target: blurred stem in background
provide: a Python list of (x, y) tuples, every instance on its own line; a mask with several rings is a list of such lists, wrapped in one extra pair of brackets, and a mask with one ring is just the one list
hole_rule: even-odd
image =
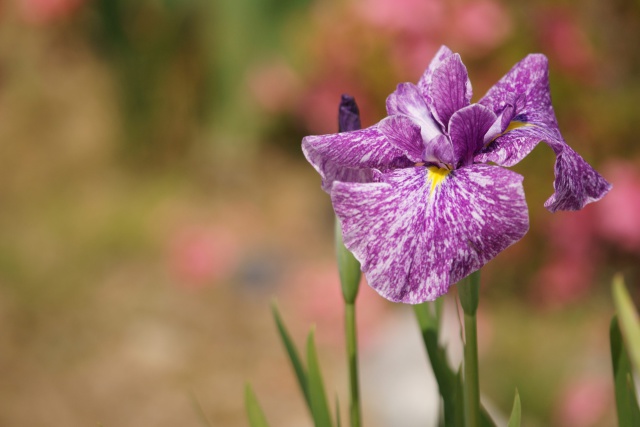
[(125, 0), (96, 0), (92, 5), (91, 29), (95, 42), (112, 69), (119, 89), (124, 134), (125, 154), (139, 163), (166, 163), (183, 157), (195, 140), (197, 129), (202, 126), (208, 116), (211, 104), (210, 76), (211, 68), (205, 34), (208, 12), (207, 2), (193, 0), (147, 0), (132, 2)]

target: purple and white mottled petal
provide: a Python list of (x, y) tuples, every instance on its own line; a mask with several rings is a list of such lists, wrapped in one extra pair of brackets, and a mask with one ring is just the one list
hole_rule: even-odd
[(560, 210), (568, 210), (572, 211), (582, 209), (586, 204), (600, 200), (613, 186), (609, 183), (588, 164), (583, 158), (567, 145), (565, 144), (555, 147), (561, 150), (557, 155), (555, 166), (555, 176), (554, 185), (555, 193), (545, 202), (545, 206), (549, 211), (554, 212)]
[(523, 93), (516, 97), (512, 103), (508, 103), (502, 110), (490, 128), (485, 135), (484, 140), (485, 147), (486, 146), (506, 131), (514, 118), (518, 109), (522, 109), (526, 101), (526, 97)]
[(383, 176), (383, 182), (363, 184), (336, 182), (331, 193), (333, 205), (342, 225), (345, 244), (360, 262), (369, 284), (388, 300), (413, 304), (435, 299), (447, 292), (450, 286), (481, 267), (500, 252), (521, 238), (528, 230), (528, 213), (522, 186), (522, 177), (514, 172), (487, 165), (472, 165), (450, 173), (431, 188), (434, 183), (432, 173), (426, 168), (417, 167), (390, 171)]
[[(479, 102), (498, 114), (509, 104), (514, 104), (514, 100), (523, 93), (526, 97), (523, 105), (516, 105), (518, 110), (517, 114), (526, 114), (536, 111), (547, 111), (551, 104), (548, 75), (548, 60), (543, 54), (530, 54), (518, 63), (490, 89)], [(550, 112), (555, 123), (555, 116), (552, 109)]]
[(352, 131), (361, 129), (361, 125), (359, 109), (354, 97), (346, 94), (341, 95), (341, 103), (340, 103), (338, 116), (339, 132)]
[(380, 132), (377, 126), (349, 132), (316, 136), (306, 136), (302, 142), (302, 149), (306, 158), (319, 173), (322, 179), (322, 187), (324, 191), (329, 192), (334, 181), (345, 181), (368, 182), (371, 178), (371, 168), (383, 170), (398, 167), (404, 167), (414, 164), (405, 157), (403, 151), (389, 141), (387, 137)]
[(422, 95), (427, 101), (430, 105), (431, 103), (430, 101), (429, 88), (431, 85), (434, 71), (438, 68), (443, 61), (454, 54), (449, 48), (443, 45), (439, 49), (434, 56), (429, 65), (421, 77), (418, 83), (418, 87)]
[(454, 153), (453, 146), (449, 137), (445, 135), (439, 135), (439, 136), (427, 142), (423, 154), (423, 158), (424, 162), (437, 165), (440, 167), (445, 167), (449, 168), (454, 165), (456, 159)]
[[(514, 110), (511, 114), (514, 119), (528, 125), (508, 132), (503, 135), (491, 135), (495, 140), (486, 147), (485, 152), (477, 161), (492, 161), (504, 166), (512, 166), (524, 158), (540, 141), (551, 139), (563, 142), (551, 102), (548, 75), (548, 60), (543, 54), (531, 54), (517, 64), (495, 85), (488, 92), (479, 102), (499, 114), (512, 106)], [(503, 126), (508, 118), (504, 117)]]
[(557, 128), (550, 128), (542, 124), (536, 124), (535, 123), (516, 123), (520, 126), (500, 135), (491, 142), (487, 147), (482, 150), (475, 156), (474, 161), (480, 163), (493, 162), (501, 166), (509, 167), (515, 165), (525, 157), (542, 141), (563, 141), (561, 136)]
[(458, 54), (454, 54), (443, 61), (435, 70), (432, 77), (431, 85), (428, 90), (429, 95), (431, 112), (436, 119), (443, 127), (446, 131), (451, 117), (456, 111), (469, 105), (472, 94), (471, 82), (469, 80), (467, 71)]
[(474, 155), (484, 147), (484, 136), (496, 120), (496, 115), (486, 107), (479, 104), (473, 104), (456, 111), (451, 117), (449, 124), (449, 132), (453, 146), (456, 167), (469, 165), (473, 163)]
[(424, 147), (420, 126), (415, 123), (412, 119), (407, 116), (401, 115), (394, 115), (386, 118), (377, 124), (379, 131), (387, 137), (389, 141), (402, 151), (405, 156), (414, 163), (423, 162), (422, 156)]
[(387, 112), (389, 116), (398, 115), (404, 115), (409, 117), (415, 121), (420, 127), (424, 141), (429, 141), (442, 133), (440, 126), (435, 122), (427, 105), (417, 86), (411, 83), (400, 83), (392, 94), (388, 96), (386, 102)]

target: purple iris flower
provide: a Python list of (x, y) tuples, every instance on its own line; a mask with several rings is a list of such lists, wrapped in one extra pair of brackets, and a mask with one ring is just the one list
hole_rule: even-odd
[(341, 108), (341, 133), (303, 138), (303, 153), (322, 177), (322, 188), (330, 194), (335, 211), (341, 223), (345, 245), (358, 259), (370, 285), (385, 298), (396, 302), (417, 303), (435, 299), (447, 292), (449, 287), (480, 268), (500, 252), (523, 237), (530, 226), (521, 175), (500, 167), (515, 165), (541, 141), (545, 141), (556, 154), (554, 193), (544, 205), (550, 210), (576, 210), (603, 197), (611, 187), (587, 162), (568, 146), (560, 134), (550, 98), (547, 58), (540, 54), (529, 55), (517, 64), (477, 103), (471, 104), (471, 85), (460, 57), (443, 45), (417, 84), (403, 83), (386, 99), (388, 117), (367, 129), (360, 129), (358, 112), (352, 99), (343, 97)]

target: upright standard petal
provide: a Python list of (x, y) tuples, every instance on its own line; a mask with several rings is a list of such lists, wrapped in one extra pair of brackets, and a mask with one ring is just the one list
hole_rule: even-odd
[(448, 47), (443, 45), (434, 56), (429, 65), (421, 77), (418, 83), (418, 87), (423, 97), (428, 101), (430, 101), (429, 88), (431, 85), (434, 71), (438, 68), (443, 61), (451, 56), (455, 55)]
[(383, 181), (378, 183), (336, 183), (331, 194), (334, 208), (342, 224), (345, 244), (360, 262), (369, 284), (387, 299), (398, 302), (417, 303), (435, 299), (447, 292), (450, 286), (481, 267), (500, 252), (523, 236), (528, 228), (528, 214), (522, 187), (522, 177), (514, 172), (486, 165), (474, 165), (449, 172), (431, 168), (416, 167), (391, 171), (383, 175)]
[(406, 116), (400, 115), (394, 115), (386, 118), (379, 122), (378, 127), (381, 133), (385, 135), (391, 143), (401, 150), (408, 159), (415, 163), (422, 162), (423, 158), (424, 145), (420, 126), (416, 124), (413, 120)]
[(302, 142), (302, 149), (306, 158), (319, 173), (322, 179), (322, 187), (324, 191), (329, 192), (334, 181), (358, 182), (369, 182), (373, 180), (373, 169), (386, 170), (397, 167), (404, 167), (414, 164), (406, 158), (403, 151), (395, 145), (383, 134), (379, 131), (377, 125), (369, 128), (348, 132), (316, 136), (306, 136)]
[(479, 104), (473, 104), (459, 110), (453, 114), (449, 123), (449, 131), (454, 150), (456, 162), (456, 167), (465, 166), (473, 163), (474, 155), (483, 148), (485, 135), (497, 118), (495, 114), (488, 108)]
[(442, 130), (433, 118), (425, 100), (421, 94), (417, 86), (411, 83), (401, 83), (393, 93), (387, 97), (386, 104), (388, 116), (403, 115), (407, 116), (420, 126), (422, 137), (426, 142), (442, 134)]
[(429, 106), (433, 115), (447, 132), (448, 131), (449, 120), (454, 113), (470, 104), (472, 93), (471, 85), (466, 68), (462, 62), (458, 54), (454, 54), (446, 59), (437, 67), (433, 73), (431, 85), (428, 89), (430, 103)]

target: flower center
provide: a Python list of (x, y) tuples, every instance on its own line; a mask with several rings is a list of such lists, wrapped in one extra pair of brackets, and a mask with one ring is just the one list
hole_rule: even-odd
[(440, 168), (436, 166), (428, 166), (427, 169), (427, 179), (431, 181), (429, 196), (432, 194), (437, 185), (439, 185), (447, 176), (451, 171), (451, 170), (444, 168)]

